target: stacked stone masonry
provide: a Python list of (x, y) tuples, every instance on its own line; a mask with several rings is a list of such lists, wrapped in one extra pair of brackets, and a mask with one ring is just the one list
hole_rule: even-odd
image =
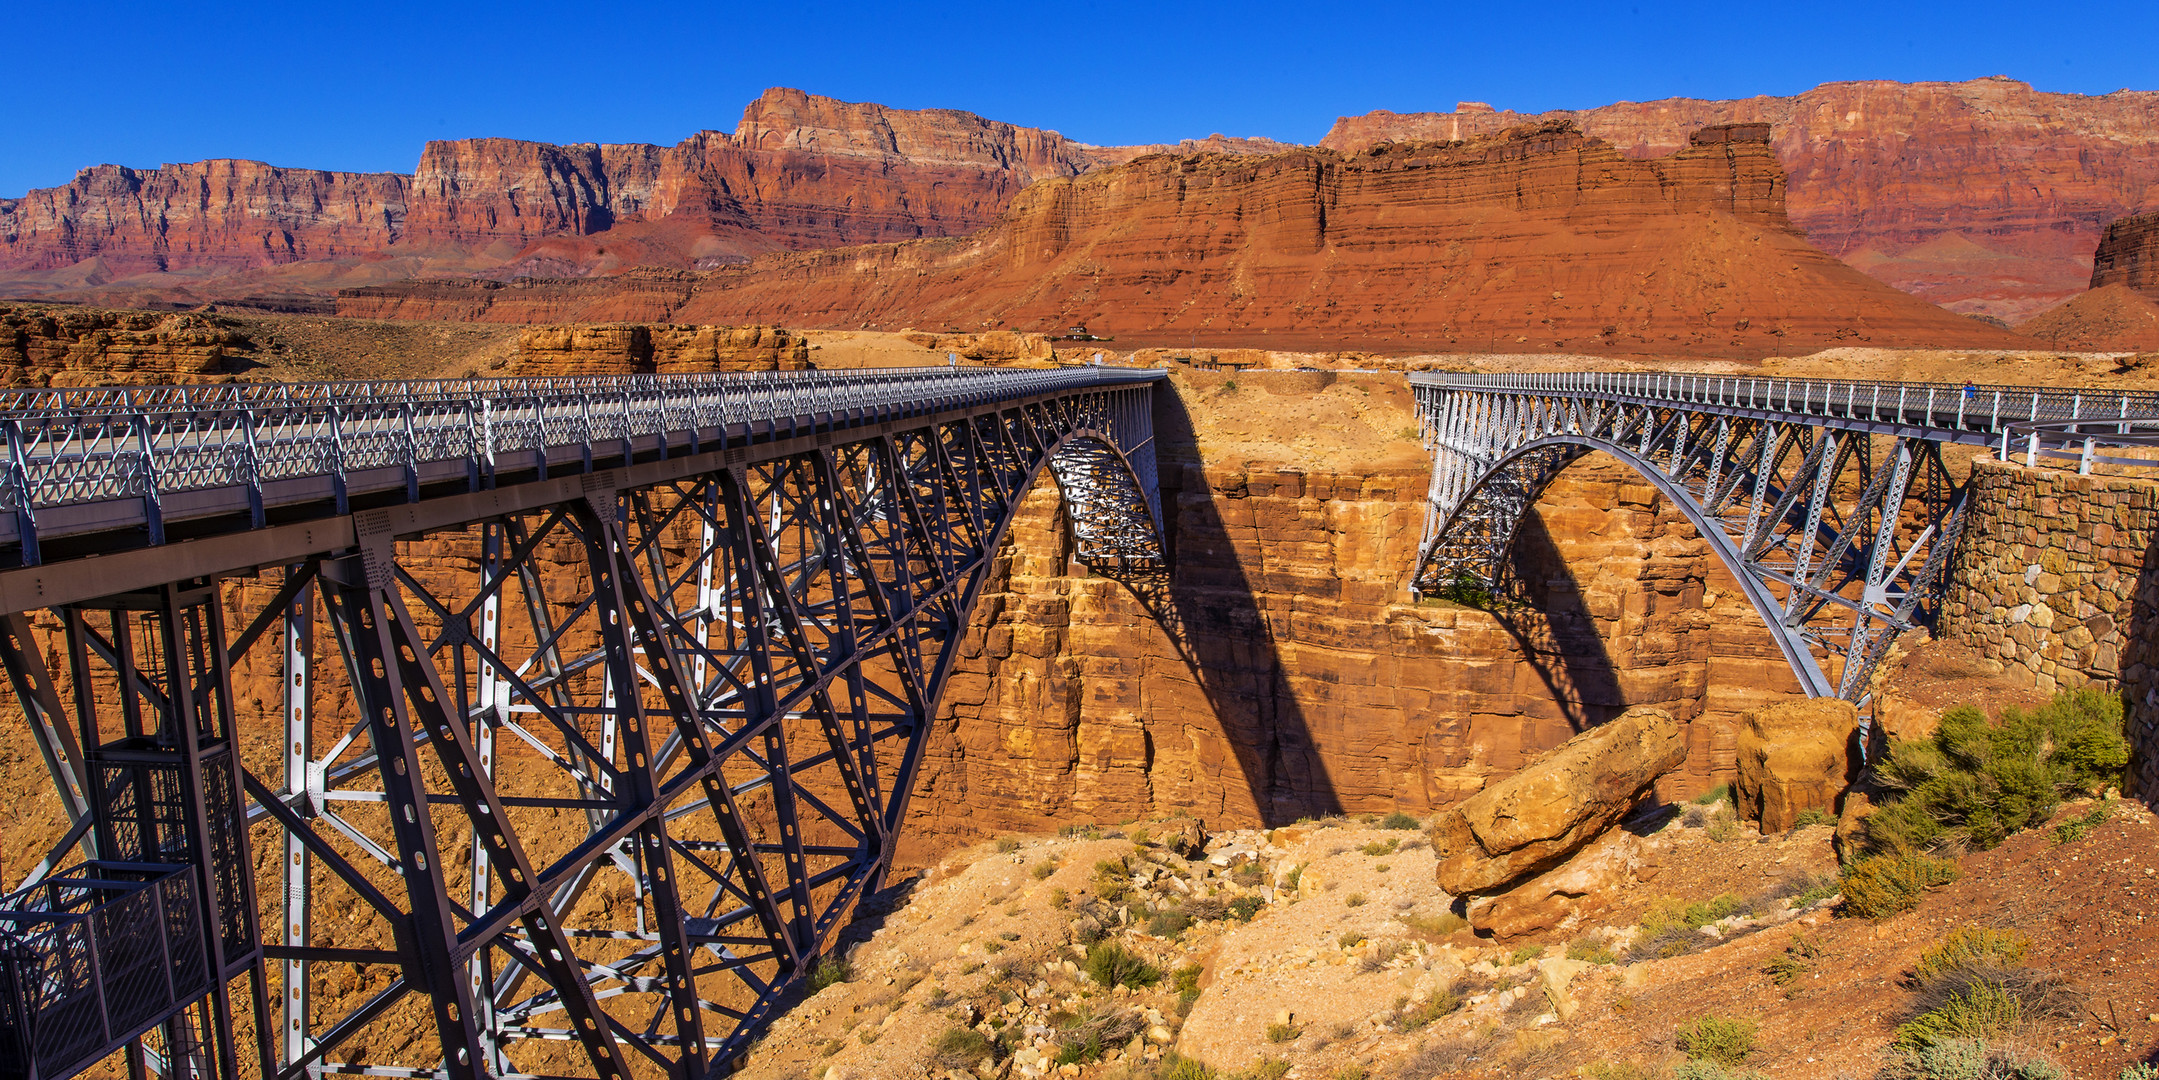
[(2122, 691), (2128, 709), (2127, 726), (2133, 752), (2132, 779), (2143, 794), (2159, 793), (2159, 649), (2153, 642), (2159, 611), (2159, 573), (2153, 569), (2155, 534), (2159, 534), (2159, 481), (2137, 477), (2090, 476), (1981, 458), (1973, 463), (1971, 515), (1941, 621), (1941, 636), (1982, 651), (2043, 692), (2093, 685)]

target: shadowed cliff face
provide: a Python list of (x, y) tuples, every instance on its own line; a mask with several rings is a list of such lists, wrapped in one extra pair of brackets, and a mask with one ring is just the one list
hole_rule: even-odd
[(1456, 801), (1579, 731), (1635, 704), (1659, 705), (1688, 722), (1689, 762), (1663, 793), (1688, 795), (1731, 777), (1737, 714), (1798, 689), (1755, 614), (1686, 520), (1622, 465), (1589, 457), (1555, 482), (1517, 545), (1514, 572), (1534, 604), (1501, 616), (1446, 604), (1413, 605), (1404, 590), (1420, 533), (1428, 468), (1370, 446), (1330, 467), (1298, 460), (1279, 465), (1245, 458), (1254, 430), (1233, 428), (1234, 413), (1293, 412), (1294, 423), (1315, 427), (1407, 421), (1407, 394), (1387, 408), (1380, 379), (1340, 381), (1315, 394), (1299, 381), (1245, 372), (1236, 391), (1179, 379), (1193, 431), (1158, 426), (1177, 568), (1169, 593), (1179, 639), (1156, 618), (1165, 605), (1113, 581), (1072, 574), (1055, 490), (1030, 495), (967, 636), (911, 808), (902, 856), (915, 861), (988, 834), (1164, 814), (1195, 814), (1214, 824), (1282, 823), (1334, 811), (1422, 810)]

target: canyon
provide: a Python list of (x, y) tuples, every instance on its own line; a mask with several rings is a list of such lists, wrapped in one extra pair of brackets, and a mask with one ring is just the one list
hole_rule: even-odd
[[(1296, 148), (1279, 140), (1214, 136), (1161, 145), (1099, 146), (954, 110), (901, 110), (773, 88), (748, 105), (733, 132), (701, 131), (675, 145), (545, 143), (485, 137), (427, 143), (413, 173), (351, 174), (222, 159), (148, 169), (99, 164), (67, 185), (0, 200), (0, 289), (13, 296), (121, 306), (249, 305), (277, 310), (328, 312), (335, 291), (439, 276), (511, 281), (734, 266), (762, 254), (967, 234), (993, 225), (1030, 184), (1083, 176), (1150, 156), (1273, 155)], [(1833, 82), (1795, 96), (1719, 101), (1676, 99), (1526, 115), (1468, 102), (1448, 113), (1375, 112), (1339, 119), (1318, 145), (1353, 156), (1385, 142), (1462, 140), (1565, 119), (1631, 158), (1671, 155), (1707, 126), (1768, 123), (1775, 156), (1789, 174), (1790, 221), (1812, 244), (1879, 280), (1953, 310), (2018, 323), (2082, 291), (2104, 226), (2155, 204), (2159, 93), (2057, 94), (1999, 77), (1953, 83)]]
[(1569, 119), (1634, 156), (1662, 155), (1685, 145), (1688, 133), (1711, 124), (1765, 123), (1790, 179), (1790, 218), (1816, 246), (1887, 283), (1958, 311), (2021, 321), (2084, 290), (2103, 228), (2118, 218), (2159, 205), (2159, 92), (2125, 90), (2098, 96), (2041, 92), (2013, 78), (1995, 77), (1952, 83), (1841, 82), (1825, 84), (1800, 94), (1717, 101), (1670, 99), (1527, 115), (1464, 102), (1451, 112), (1368, 114), (1340, 119), (1319, 144), (1348, 152), (1386, 141), (1470, 138), (1525, 123)]
[(2030, 339), (1899, 293), (1806, 245), (1786, 220), (1784, 175), (1761, 124), (1706, 128), (1669, 156), (1637, 159), (1561, 120), (1452, 144), (1384, 144), (1350, 155), (1307, 149), (1268, 155), (1155, 156), (1027, 187), (993, 226), (959, 237), (761, 256), (746, 265), (702, 273), (650, 272), (606, 278), (504, 282), (443, 279), (343, 290), (337, 301), (342, 316), (497, 321), (646, 320), (840, 327), (1044, 330), (1080, 322), (1125, 344), (1261, 343), (1272, 349), (1331, 349), (1349, 340), (1387, 352), (1548, 352), (1760, 356), (1851, 344), (2016, 348)]

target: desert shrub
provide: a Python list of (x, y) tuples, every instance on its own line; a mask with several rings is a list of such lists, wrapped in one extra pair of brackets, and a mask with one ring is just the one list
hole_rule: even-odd
[(1845, 914), (1869, 918), (1884, 918), (1916, 907), (1925, 889), (1950, 883), (1960, 875), (1955, 862), (1913, 853), (1864, 856), (1846, 867), (1840, 882)]
[(1448, 911), (1437, 915), (1426, 915), (1410, 912), (1397, 915), (1398, 920), (1417, 934), (1433, 941), (1455, 934), (1468, 925), (1465, 919)]
[(2123, 1067), (2118, 1075), (2118, 1080), (2159, 1080), (2159, 1065), (2148, 1063), (2135, 1063), (2130, 1065)]
[(1228, 914), (1228, 903), (1213, 897), (1194, 897), (1184, 902), (1183, 909), (1193, 920), (1198, 921), (1220, 919)]
[(1070, 897), (1068, 891), (1060, 887), (1051, 889), (1049, 900), (1053, 908), (1062, 909), (1068, 905)]
[(2015, 931), (1976, 927), (1967, 927), (1955, 930), (1924, 952), (1914, 964), (1912, 976), (1915, 983), (1924, 986), (1954, 975), (1961, 970), (1976, 968), (2008, 969), (2020, 965), (2029, 947), (2029, 939)]
[(1406, 943), (1398, 940), (1383, 940), (1373, 944), (1359, 962), (1359, 971), (1367, 973), (1376, 972), (1383, 969), (1389, 961), (1400, 955), (1407, 947)]
[(1664, 898), (1654, 902), (1644, 914), (1640, 924), (1644, 933), (1653, 933), (1675, 924), (1694, 930), (1747, 910), (1749, 905), (1735, 894), (1725, 893), (1703, 901), (1685, 902), (1670, 898)]
[(1284, 1023), (1270, 1023), (1265, 1030), (1265, 1036), (1269, 1042), (1280, 1044), (1294, 1041), (1301, 1036), (1302, 1032), (1292, 1024)]
[(1044, 880), (1053, 875), (1060, 867), (1058, 860), (1052, 858), (1042, 860), (1034, 864), (1030, 871), (1032, 877), (1036, 880)]
[(1293, 1066), (1291, 1062), (1285, 1059), (1272, 1059), (1262, 1058), (1246, 1069), (1237, 1074), (1235, 1080), (1280, 1080), (1287, 1075)]
[(1220, 1080), (1219, 1073), (1197, 1060), (1183, 1057), (1170, 1052), (1159, 1062), (1157, 1075), (1163, 1080)]
[(1411, 830), (1420, 828), (1422, 823), (1416, 818), (1404, 812), (1396, 810), (1383, 817), (1377, 824), (1378, 828), (1390, 830)]
[(1425, 1001), (1412, 1005), (1398, 1015), (1395, 1022), (1396, 1029), (1403, 1032), (1414, 1032), (1451, 1013), (1460, 1007), (1461, 999), (1453, 986), (1436, 989)]
[(1738, 1069), (1707, 1060), (1689, 1059), (1673, 1067), (1669, 1074), (1670, 1080), (1768, 1080), (1766, 1075), (1754, 1070)]
[(1895, 1048), (1910, 1050), (1922, 1049), (1940, 1042), (1969, 1040), (1985, 1042), (1994, 1040), (2015, 1030), (2024, 1018), (2022, 1003), (2016, 995), (2003, 986), (1988, 981), (1976, 981), (1956, 989), (1939, 1005), (1923, 1012), (1900, 1026), (1892, 1043)]
[(2128, 760), (2120, 698), (2089, 687), (2062, 693), (2035, 711), (2007, 707), (1993, 724), (1976, 707), (1966, 705), (1944, 711), (1937, 732), (1925, 740), (1893, 741), (1874, 773), (1886, 793), (1883, 805), (1866, 820), (1865, 840), (1868, 851), (1896, 853), (1940, 850), (1960, 845), (1989, 849), (2013, 833), (2040, 824), (2066, 798), (2119, 783)]
[(1396, 839), (1390, 839), (1383, 841), (1375, 840), (1365, 845), (1362, 850), (1365, 855), (1377, 857), (1393, 854), (1398, 848), (1400, 841)]
[(1662, 1072), (1651, 1067), (1632, 1062), (1607, 1061), (1594, 1063), (1586, 1067), (1585, 1073), (1592, 1080), (1658, 1080)]
[(1732, 797), (1732, 787), (1728, 783), (1711, 788), (1691, 800), (1694, 805), (1709, 807), (1721, 803), (1730, 802)]
[(1793, 908), (1803, 908), (1840, 893), (1841, 883), (1837, 875), (1800, 872), (1787, 875), (1765, 893), (1763, 899), (1767, 901), (1785, 901)]
[(1739, 822), (1735, 811), (1729, 806), (1719, 806), (1709, 818), (1706, 827), (1707, 836), (1714, 842), (1723, 843), (1737, 838), (1740, 833)]
[(1944, 1040), (1922, 1049), (1901, 1051), (1878, 1075), (1878, 1080), (2068, 1080), (2069, 1073), (2043, 1057), (2032, 1057), (2013, 1049), (1976, 1040)]
[(1294, 891), (1298, 888), (1301, 882), (1301, 877), (1304, 867), (1300, 865), (1291, 868), (1288, 872), (1281, 877), (1281, 887)]
[(995, 850), (999, 853), (1008, 853), (1018, 850), (1020, 843), (1018, 839), (1010, 837), (999, 838), (995, 843)]
[(1536, 945), (1523, 945), (1515, 949), (1511, 954), (1507, 962), (1508, 966), (1519, 965), (1542, 956), (1544, 952), (1544, 947)]
[(1834, 825), (1837, 819), (1823, 810), (1810, 808), (1799, 813), (1794, 820), (1794, 829), (1799, 828), (1822, 825)]
[(1250, 921), (1264, 905), (1263, 901), (1255, 896), (1240, 896), (1231, 901), (1228, 906), (1229, 914), (1242, 921)]
[(1368, 1069), (1360, 1064), (1350, 1064), (1338, 1068), (1332, 1075), (1330, 1080), (1368, 1080), (1370, 1074)]
[(1185, 910), (1173, 908), (1156, 912), (1148, 917), (1146, 924), (1147, 933), (1156, 937), (1168, 938), (1177, 936), (1189, 927), (1194, 920)]
[(827, 957), (822, 959), (811, 969), (809, 982), (812, 992), (817, 992), (836, 984), (848, 981), (851, 977), (851, 967), (846, 959), (838, 957)]
[(1493, 604), (1495, 596), (1491, 588), (1471, 574), (1461, 572), (1452, 580), (1442, 584), (1430, 595), (1447, 602), (1474, 608), (1487, 608)]
[(1367, 938), (1365, 934), (1357, 931), (1347, 931), (1338, 936), (1337, 945), (1343, 948), (1351, 948), (1363, 943)]
[(1602, 965), (1616, 964), (1619, 958), (1612, 952), (1604, 941), (1590, 938), (1580, 938), (1569, 943), (1566, 953), (1568, 959)]
[(1264, 879), (1264, 871), (1258, 863), (1247, 863), (1234, 870), (1231, 876), (1233, 881), (1240, 886), (1251, 887), (1260, 884)]
[(1344, 899), (1345, 906), (1352, 907), (1362, 906), (1368, 902), (1366, 896), (1361, 893), (1353, 893)]
[(1772, 959), (1765, 965), (1764, 970), (1776, 985), (1785, 989), (1787, 998), (1793, 994), (1792, 984), (1811, 969), (1814, 961), (1821, 956), (1821, 948), (1812, 938), (1795, 932), (1791, 936), (1783, 953)]
[(1707, 1015), (1682, 1024), (1675, 1034), (1677, 1047), (1691, 1059), (1702, 1060), (1725, 1066), (1738, 1066), (1753, 1052), (1758, 1027), (1754, 1021)]
[(1000, 1056), (998, 1044), (982, 1033), (970, 1027), (953, 1027), (942, 1034), (932, 1046), (941, 1064), (951, 1069), (970, 1068), (984, 1059), (994, 1059)]
[(1147, 962), (1144, 957), (1114, 942), (1098, 941), (1088, 947), (1083, 969), (1094, 982), (1105, 987), (1121, 985), (1131, 989), (1139, 989), (1154, 985), (1164, 976), (1161, 969)]
[(2092, 829), (2106, 820), (2110, 811), (2106, 805), (2100, 805), (2084, 814), (2058, 825), (2054, 829), (2052, 835), (2053, 842), (2057, 845), (2072, 843), (2085, 837)]

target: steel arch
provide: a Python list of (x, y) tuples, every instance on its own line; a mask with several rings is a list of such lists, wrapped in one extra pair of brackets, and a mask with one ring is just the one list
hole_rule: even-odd
[(1516, 387), (1488, 377), (1416, 376), (1420, 424), (1435, 461), (1414, 588), (1427, 593), (1461, 583), (1492, 591), (1503, 588), (1508, 554), (1523, 517), (1561, 471), (1591, 451), (1610, 454), (1656, 486), (1686, 516), (1740, 585), (1807, 693), (1864, 702), (1871, 675), (1897, 634), (1932, 617), (1965, 517), (1966, 490), (1949, 476), (1939, 453), (1943, 442), (1993, 442), (1991, 430), (1932, 430), (1926, 423), (1945, 416), (1930, 393), (1922, 410), (1867, 412), (1868, 397), (1844, 390), (1855, 415), (1832, 417), (1771, 407), (1780, 399), (1800, 396), (1786, 388), (1704, 391), (1690, 386), (1674, 400), (1619, 392), (1634, 382), (1629, 376), (1566, 376)]
[[(111, 1043), (167, 1077), (231, 1077), (250, 1048), (278, 1080), (335, 1073), (458, 1078), (513, 1074), (694, 1077), (725, 1074), (829, 947), (844, 917), (886, 869), (958, 643), (1019, 503), (1047, 471), (1065, 497), (1076, 557), (1109, 577), (1164, 568), (1147, 373), (1077, 372), (954, 379), (972, 395), (773, 424), (586, 449), (578, 474), (474, 486), (344, 515), (306, 531), (250, 530), (253, 551), (214, 539), (121, 552), (97, 575), (61, 563), (33, 569), (54, 605), (60, 640), (19, 613), (0, 626), (0, 653), (75, 826), (25, 884), (78, 879), (68, 862), (141, 856), (114, 824), (128, 804), (101, 768), (125, 749), (196, 802), (165, 824), (175, 857), (212, 884), (195, 908), (210, 963), (226, 977), (140, 1034), (113, 1029)], [(352, 1063), (348, 1050), (402, 1015), (436, 1034), (413, 1058)], [(239, 734), (257, 719), (281, 732), (283, 776), (242, 755)], [(242, 560), (178, 582), (112, 596), (78, 595), (220, 557)], [(322, 975), (333, 964), (389, 976), (370, 995), (333, 997)], [(231, 980), (246, 979), (258, 1046), (233, 1046)], [(270, 715), (249, 714), (233, 673), (275, 674)], [(250, 837), (274, 855), (258, 934)], [(44, 665), (54, 648), (68, 661), (59, 680)], [(45, 1062), (52, 1077), (96, 1061)]]

